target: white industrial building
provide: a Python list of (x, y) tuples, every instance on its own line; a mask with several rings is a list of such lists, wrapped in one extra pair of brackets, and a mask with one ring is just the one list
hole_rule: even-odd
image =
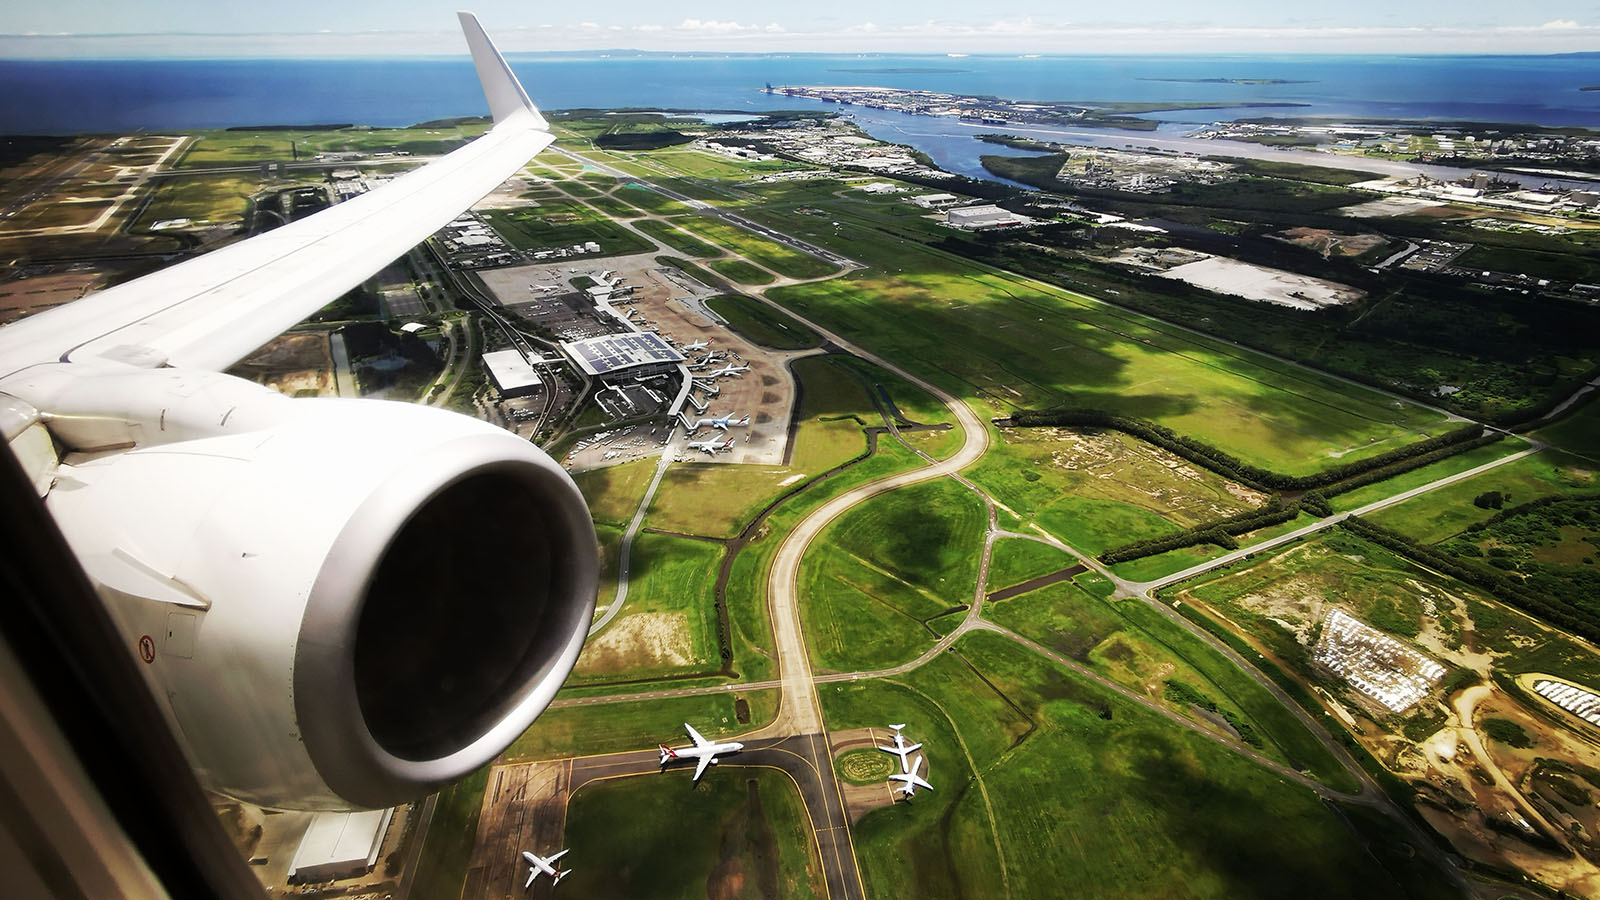
[(946, 193), (936, 193), (917, 196), (910, 199), (915, 205), (930, 209), (942, 209), (957, 205), (962, 202), (962, 198)]
[(541, 379), (518, 349), (506, 349), (483, 354), (482, 360), (501, 395), (506, 398), (515, 398), (535, 392), (542, 384)]
[(946, 223), (952, 226), (965, 229), (978, 229), (1022, 224), (1022, 220), (1016, 215), (993, 204), (981, 205), (949, 209), (946, 213)]
[(1353, 688), (1392, 712), (1403, 712), (1428, 695), (1447, 671), (1444, 666), (1338, 609), (1332, 609), (1325, 617), (1319, 639), (1313, 650), (1312, 659), (1342, 678)]
[(393, 808), (349, 813), (319, 813), (314, 816), (291, 861), (288, 873), (289, 883), (314, 883), (365, 874), (375, 866), (385, 835), (393, 817)]

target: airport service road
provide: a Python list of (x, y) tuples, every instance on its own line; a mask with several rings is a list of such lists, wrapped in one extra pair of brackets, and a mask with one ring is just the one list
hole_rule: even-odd
[(1365, 515), (1524, 458), (1541, 451), (1546, 446), (1540, 443), (1527, 449), (1461, 472), (1382, 499), (1350, 511), (1333, 515), (1300, 529), (1227, 554), (1210, 561), (1153, 581), (1138, 583), (1126, 583), (1135, 594), (1146, 595), (1150, 592), (1232, 563), (1251, 555), (1265, 551), (1335, 525), (1349, 517)]
[(632, 546), (655, 494), (671, 462), (682, 450), (682, 441), (672, 436), (662, 451), (653, 477), (623, 537), (619, 553), (619, 567), (616, 592), (614, 599), (601, 616), (591, 624), (588, 632), (591, 636), (606, 627), (621, 610), (629, 589), (631, 552)]
[[(719, 763), (706, 769), (703, 779), (730, 777), (729, 769), (751, 766), (775, 767), (787, 773), (799, 790), (810, 821), (830, 900), (863, 900), (864, 893), (848, 833), (849, 820), (833, 772), (829, 742), (822, 732), (760, 740), (746, 740), (746, 750), (721, 757)], [(659, 753), (655, 749), (616, 753), (570, 760), (569, 796), (593, 781), (619, 777), (651, 775), (660, 772)], [(693, 767), (693, 760), (670, 766), (674, 768)]]
[(759, 734), (807, 734), (825, 731), (801, 623), (798, 580), (800, 563), (807, 549), (829, 524), (859, 503), (890, 490), (958, 473), (961, 469), (977, 461), (989, 447), (988, 427), (962, 402), (937, 387), (875, 355), (854, 346), (803, 318), (799, 320), (843, 349), (884, 368), (933, 394), (954, 413), (964, 430), (965, 442), (954, 456), (929, 466), (891, 476), (853, 488), (816, 509), (791, 530), (777, 550), (768, 578), (768, 600), (779, 661), (781, 691), (778, 717)]

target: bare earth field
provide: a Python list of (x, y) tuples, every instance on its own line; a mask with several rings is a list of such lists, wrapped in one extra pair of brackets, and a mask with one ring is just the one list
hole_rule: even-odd
[(1176, 267), (1160, 275), (1213, 291), (1298, 309), (1313, 310), (1352, 302), (1366, 295), (1361, 291), (1338, 283), (1219, 257), (1212, 258)]

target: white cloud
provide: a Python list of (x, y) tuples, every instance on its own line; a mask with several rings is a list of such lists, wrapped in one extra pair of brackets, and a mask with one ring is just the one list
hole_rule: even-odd
[[(500, 27), (496, 34), (499, 45), (508, 52), (628, 48), (661, 51), (809, 52), (1136, 53), (1293, 53), (1297, 52), (1444, 53), (1547, 53), (1591, 50), (1600, 45), (1600, 26), (1567, 19), (1520, 25), (1480, 26), (1319, 26), (1300, 23), (1273, 27), (1195, 23), (1142, 24), (1047, 21), (1032, 17), (961, 21), (944, 19), (886, 25), (874, 20), (801, 28), (775, 21), (764, 23), (690, 17), (674, 23), (624, 25), (587, 21), (576, 24)], [(35, 57), (460, 55), (460, 35), (442, 30), (422, 32), (227, 34), (0, 35), (0, 58)]]

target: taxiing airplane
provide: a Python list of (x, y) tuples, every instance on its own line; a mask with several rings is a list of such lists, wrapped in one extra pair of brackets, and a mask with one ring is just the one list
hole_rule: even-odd
[(529, 865), (530, 869), (524, 889), (528, 889), (540, 874), (545, 874), (551, 876), (554, 884), (558, 884), (562, 879), (571, 873), (572, 869), (558, 871), (555, 864), (557, 860), (566, 854), (568, 850), (564, 849), (548, 857), (542, 857), (527, 851), (522, 852), (522, 858)]
[(706, 377), (715, 378), (743, 373), (749, 369), (748, 365), (739, 366), (731, 363), (721, 369), (709, 373)]
[[(494, 123), (482, 136), (431, 163), (312, 215), (0, 328), (0, 417), (8, 445), (104, 604), (164, 723), (210, 791), (269, 809), (376, 809), (416, 799), (489, 763), (548, 705), (577, 660), (594, 610), (598, 571), (594, 528), (582, 496), (562, 467), (528, 442), (486, 422), (427, 406), (365, 399), (291, 398), (225, 370), (411, 250), (518, 171), (555, 137), (477, 21), (465, 12), (459, 17)], [(510, 531), (489, 550), (466, 525), (482, 516)], [(550, 560), (535, 579), (503, 565), (502, 552)], [(459, 607), (449, 641), (436, 640), (426, 624)], [(461, 569), (425, 562), (435, 550)], [(474, 581), (453, 583), (449, 571), (472, 571)]]
[(702, 441), (692, 441), (687, 444), (688, 449), (702, 452), (713, 456), (722, 451), (732, 449), (735, 442), (731, 439), (723, 441), (713, 438)]
[(719, 754), (737, 752), (743, 749), (743, 744), (739, 742), (730, 742), (716, 743), (707, 740), (691, 726), (684, 722), (685, 729), (694, 743), (692, 747), (670, 748), (664, 745), (658, 745), (661, 754), (659, 763), (663, 768), (671, 761), (677, 759), (693, 758), (698, 760), (693, 780), (697, 782), (708, 766), (717, 764)]
[(890, 775), (889, 781), (896, 781), (902, 784), (896, 789), (906, 797), (913, 796), (917, 787), (921, 787), (929, 790), (933, 789), (932, 785), (918, 775), (923, 762), (923, 757), (919, 755), (914, 760), (909, 770), (902, 773)]
[(900, 761), (902, 773), (910, 772), (908, 759), (911, 753), (919, 749), (923, 744), (907, 744), (902, 731), (905, 725), (890, 725), (893, 733), (894, 746), (885, 746), (879, 745), (878, 749), (897, 755)]
[(705, 349), (709, 346), (709, 341), (703, 339), (689, 344), (683, 345), (680, 349), (685, 352), (691, 352)]
[(737, 427), (744, 427), (749, 425), (749, 415), (735, 419), (732, 414), (719, 417), (699, 420), (696, 428), (707, 425), (711, 425), (720, 430), (726, 431), (730, 426)]

